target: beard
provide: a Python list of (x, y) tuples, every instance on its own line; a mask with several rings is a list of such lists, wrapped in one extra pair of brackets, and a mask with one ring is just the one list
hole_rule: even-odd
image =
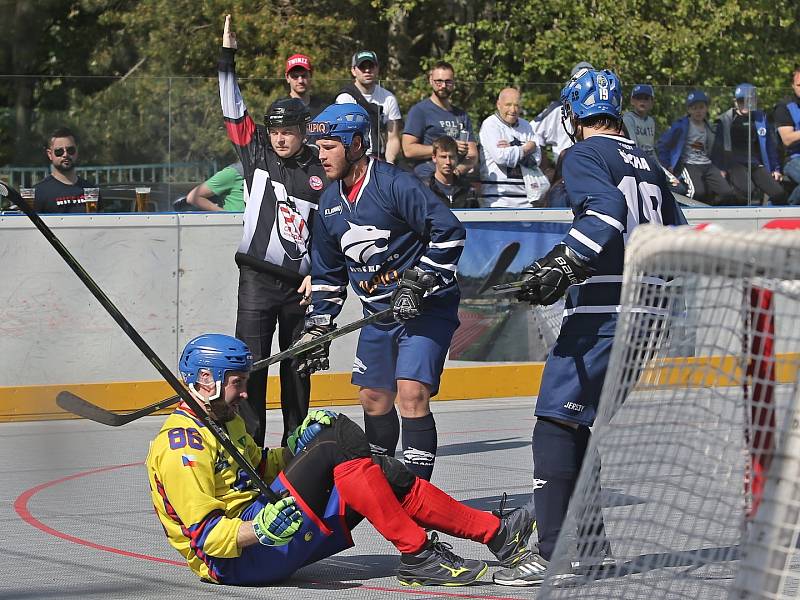
[(54, 168), (60, 172), (65, 174), (70, 173), (75, 170), (75, 163), (71, 161), (66, 162), (68, 163), (53, 164)]
[(451, 95), (451, 91), (445, 87), (443, 88), (434, 90), (434, 94), (441, 100), (449, 100)]

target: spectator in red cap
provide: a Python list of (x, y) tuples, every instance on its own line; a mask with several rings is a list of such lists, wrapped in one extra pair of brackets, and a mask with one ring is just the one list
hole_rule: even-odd
[(318, 97), (312, 97), (310, 90), (313, 71), (311, 60), (308, 56), (301, 54), (294, 54), (287, 59), (285, 70), (285, 77), (290, 89), (289, 96), (300, 99), (308, 108), (312, 118), (316, 117), (329, 103)]

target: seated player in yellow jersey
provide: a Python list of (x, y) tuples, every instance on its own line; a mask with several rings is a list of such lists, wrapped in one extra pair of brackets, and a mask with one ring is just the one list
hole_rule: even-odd
[(282, 498), (270, 504), (185, 403), (181, 403), (165, 422), (152, 444), (146, 461), (153, 503), (171, 545), (183, 555), (191, 569), (206, 581), (232, 585), (259, 585), (283, 581), (304, 565), (326, 558), (353, 545), (350, 530), (365, 517), (402, 554), (396, 576), (403, 585), (468, 585), (487, 572), (486, 562), (458, 557), (433, 532), (429, 539), (425, 528), (484, 543), (503, 565), (512, 565), (528, 555), (527, 542), (534, 524), (532, 515), (524, 508), (497, 514), (476, 510), (461, 504), (425, 480), (416, 477), (398, 460), (384, 456), (372, 458), (365, 433), (350, 418), (325, 410), (313, 410), (289, 438), (287, 448), (261, 450), (247, 433), (237, 408), (246, 398), (246, 386), (252, 358), (248, 347), (238, 339), (222, 334), (204, 334), (187, 343), (180, 360), (180, 372), (189, 390), (209, 416), (225, 428), (234, 444)]

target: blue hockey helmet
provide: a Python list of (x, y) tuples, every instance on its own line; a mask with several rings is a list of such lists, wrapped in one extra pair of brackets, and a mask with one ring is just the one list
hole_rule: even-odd
[(191, 388), (198, 380), (198, 374), (202, 368), (211, 371), (214, 381), (220, 386), (224, 380), (226, 373), (230, 371), (238, 371), (247, 372), (251, 369), (253, 360), (251, 352), (245, 343), (234, 337), (223, 334), (203, 334), (193, 339), (187, 344), (182, 353), (179, 364), (179, 369), (183, 379)]
[(756, 87), (749, 83), (742, 83), (737, 85), (735, 89), (734, 96), (736, 100), (745, 99), (751, 96), (751, 98), (756, 96)]
[(354, 134), (360, 134), (365, 151), (369, 148), (370, 138), (370, 120), (367, 111), (358, 104), (344, 103), (346, 104), (331, 104), (320, 113), (307, 125), (307, 134), (309, 141), (313, 142), (320, 139), (338, 139), (347, 148), (351, 146)]
[(606, 69), (602, 70), (580, 69), (570, 80), (561, 91), (560, 101), (562, 106), (562, 115), (566, 121), (572, 115), (580, 119), (598, 115), (607, 115), (617, 119), (621, 118), (621, 106), (622, 100), (620, 80), (612, 71)]

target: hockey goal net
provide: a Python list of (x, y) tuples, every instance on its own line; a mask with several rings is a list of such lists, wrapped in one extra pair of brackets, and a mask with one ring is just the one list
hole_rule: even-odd
[[(746, 233), (646, 226), (636, 228), (627, 247), (620, 319), (592, 440), (540, 598), (690, 599), (721, 598), (800, 598), (800, 553), (796, 549), (800, 527), (800, 397), (797, 384), (800, 361), (800, 232), (772, 230)], [(614, 561), (597, 562), (607, 539)]]

